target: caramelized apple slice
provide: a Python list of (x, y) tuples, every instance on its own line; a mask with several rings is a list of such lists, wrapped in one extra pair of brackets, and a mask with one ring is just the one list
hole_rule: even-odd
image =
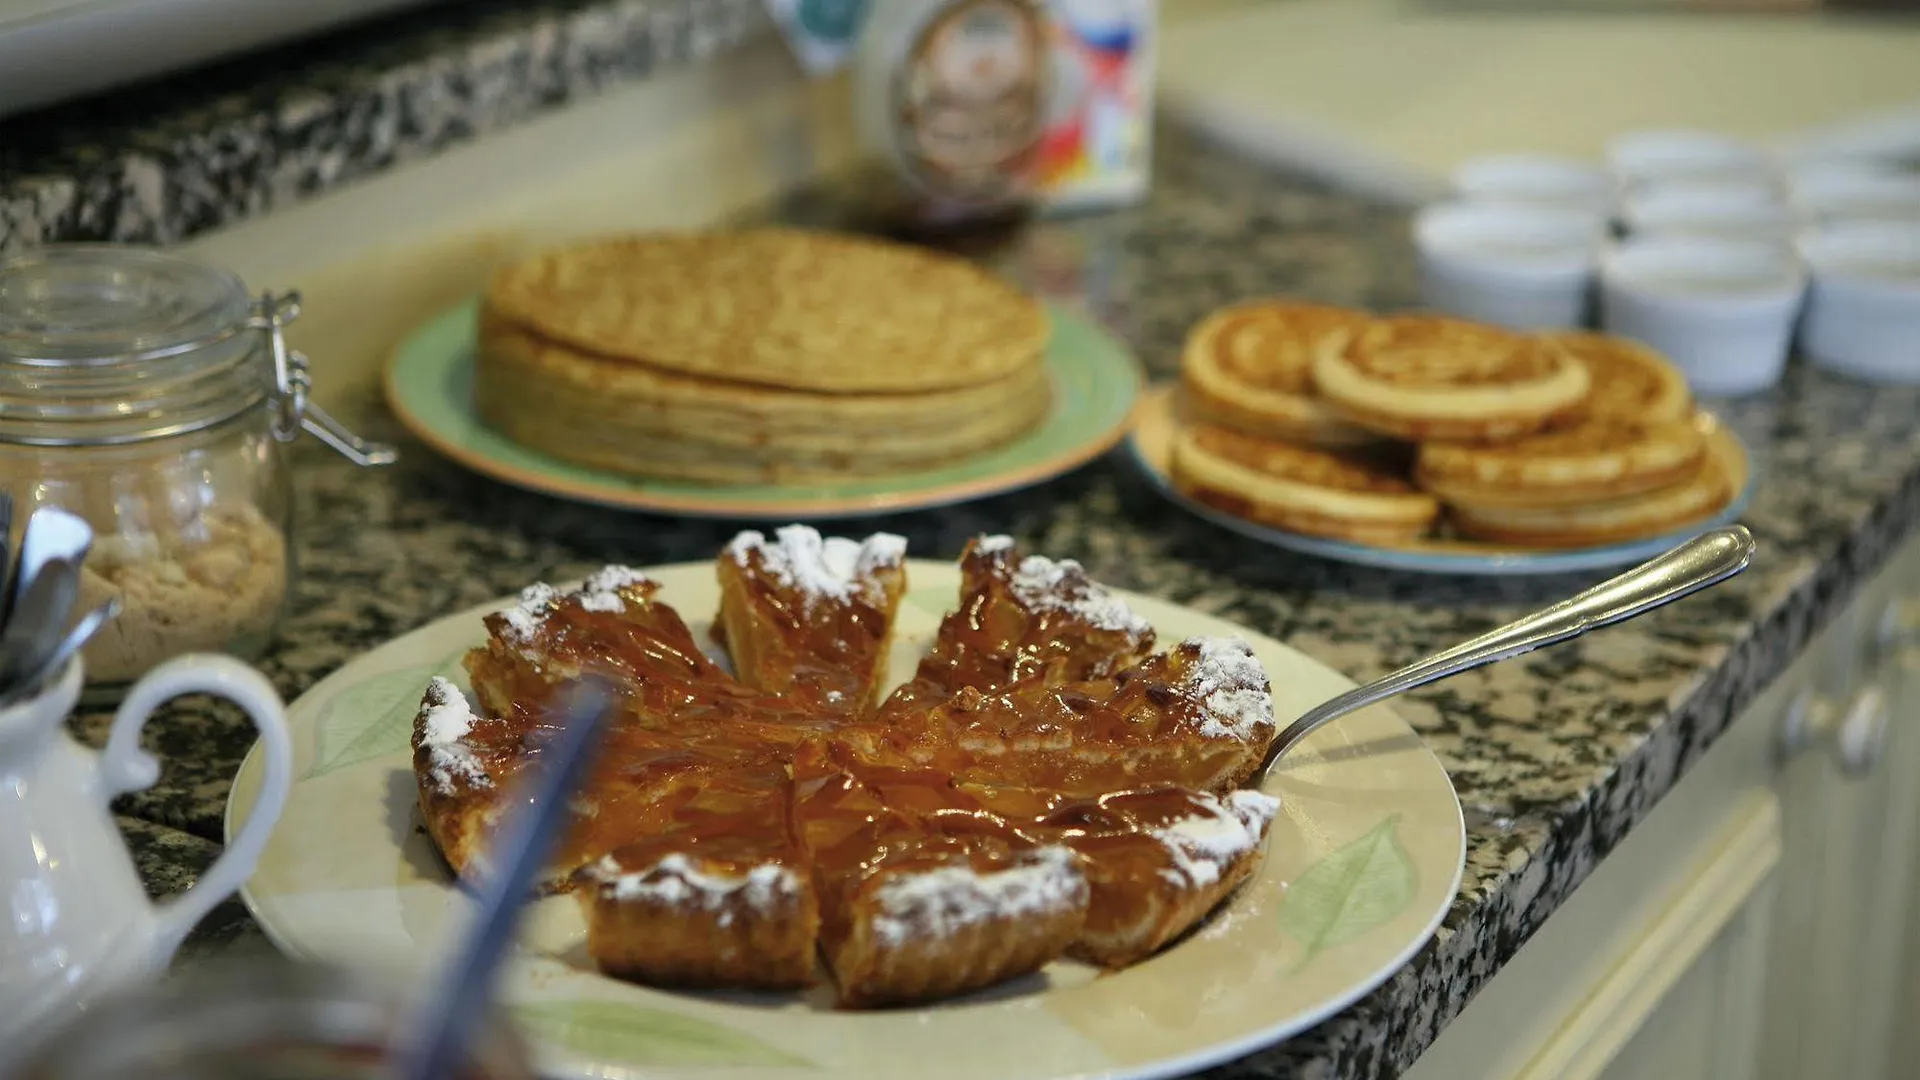
[(782, 695), (792, 704), (823, 715), (852, 716), (867, 712), (876, 702), (883, 681), (897, 606), (906, 589), (905, 539), (889, 534), (876, 534), (861, 541), (823, 536), (807, 526), (791, 525), (778, 530), (773, 541), (756, 531), (742, 532), (725, 548), (716, 564), (722, 600), (714, 632), (727, 646), (740, 682), (759, 690)]
[(1136, 663), (1150, 651), (1154, 638), (1152, 627), (1107, 590), (1090, 580), (1077, 562), (1018, 555), (1012, 540), (1001, 535), (972, 540), (961, 561), (962, 585), (958, 608), (944, 618), (933, 645), (903, 693), (924, 699), (965, 689), (987, 690), (1037, 678), (1047, 685), (1103, 677)]
[(813, 858), (821, 905), (821, 946), (844, 1007), (868, 1007), (933, 1000), (990, 985), (1036, 970), (1063, 953), (1078, 937), (1086, 916), (1088, 889), (1075, 855), (1063, 845), (1037, 845), (994, 816), (967, 808), (968, 801), (935, 773), (893, 772), (889, 790), (877, 790), (853, 774), (804, 753), (795, 763), (795, 821)]
[(1108, 678), (1051, 686), (1038, 676), (993, 693), (965, 688), (930, 705), (906, 693), (893, 696), (876, 720), (888, 752), (919, 764), (946, 768), (962, 781), (1040, 788), (1074, 796), (1092, 796), (1143, 786), (1171, 785), (1221, 793), (1241, 785), (1257, 767), (1275, 733), (1270, 692), (1264, 672), (1246, 644), (1238, 639), (1206, 638), (1185, 640), (1170, 650)]
[(1224, 798), (1173, 788), (1118, 792), (1056, 809), (1032, 829), (1036, 835), (1064, 844), (1078, 855), (1091, 890), (1087, 923), (1070, 950), (1073, 956), (1109, 967), (1123, 967), (1151, 955), (1192, 929), (1258, 867), (1264, 838), (1279, 805), (1275, 798), (1250, 790), (1233, 791)]

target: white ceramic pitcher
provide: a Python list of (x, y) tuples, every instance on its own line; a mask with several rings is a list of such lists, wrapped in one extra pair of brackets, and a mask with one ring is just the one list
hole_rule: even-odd
[[(82, 667), (77, 658), (43, 695), (0, 712), (0, 909), (0, 1060), (34, 1028), (64, 1021), (67, 1013), (110, 989), (160, 973), (195, 923), (249, 878), (288, 794), (291, 769), (290, 739), (282, 703), (271, 685), (255, 670), (226, 656), (183, 656), (155, 668), (131, 689), (118, 709), (105, 751), (97, 753), (70, 738), (63, 725), (83, 685)], [(158, 905), (150, 903), (108, 809), (113, 797), (153, 785), (160, 767), (139, 745), (141, 729), (153, 711), (173, 697), (203, 692), (232, 700), (246, 711), (260, 735), (265, 761), (264, 783), (245, 829), (189, 891)]]

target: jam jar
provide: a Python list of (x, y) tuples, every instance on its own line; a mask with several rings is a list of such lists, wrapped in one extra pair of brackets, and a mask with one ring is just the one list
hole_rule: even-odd
[(13, 540), (34, 508), (55, 506), (89, 521), (97, 537), (83, 564), (76, 614), (117, 600), (118, 612), (84, 648), (89, 700), (108, 701), (157, 663), (186, 652), (224, 651), (251, 661), (263, 650), (275, 628), (291, 582), (290, 491), (282, 447), (306, 430), (364, 466), (391, 462), (393, 450), (357, 439), (309, 401), (307, 358), (288, 348), (281, 330), (299, 313), (298, 294), (252, 296), (234, 274), (159, 250), (117, 245), (53, 245), (0, 260), (0, 478), (13, 501)]
[[(102, 1001), (61, 1028), (40, 1036), (8, 1074), (20, 1080), (373, 1080), (396, 1075), (386, 1049), (417, 1014), (398, 989), (406, 983), (358, 971), (263, 957), (208, 962), (152, 985), (132, 989)], [(467, 1063), (447, 1080), (534, 1080), (525, 1044), (506, 1011), (496, 1004), (483, 1016), (467, 1052)]]

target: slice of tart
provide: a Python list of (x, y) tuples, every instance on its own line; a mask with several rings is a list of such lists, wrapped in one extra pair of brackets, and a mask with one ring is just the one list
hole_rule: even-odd
[(1150, 653), (1155, 638), (1151, 625), (1105, 588), (1092, 581), (1078, 562), (1021, 554), (1010, 537), (985, 535), (970, 542), (961, 560), (962, 583), (957, 608), (944, 617), (933, 643), (911, 682), (898, 691), (932, 701), (963, 689), (986, 690), (1034, 679), (1048, 685), (1106, 676), (1137, 663)]
[(1036, 843), (996, 816), (973, 809), (938, 772), (895, 773), (888, 791), (878, 790), (824, 755), (803, 757), (795, 763), (795, 821), (812, 860), (820, 893), (822, 951), (844, 1007), (866, 1007), (909, 1003), (956, 995), (1032, 972), (1061, 955), (1078, 939), (1087, 915), (1088, 886), (1076, 855), (1063, 845)]
[(1118, 792), (1057, 808), (1034, 827), (1036, 834), (1064, 844), (1078, 855), (1091, 892), (1087, 921), (1069, 954), (1109, 968), (1125, 967), (1156, 952), (1195, 927), (1258, 868), (1266, 835), (1278, 808), (1278, 799), (1253, 790), (1236, 790), (1222, 797), (1176, 788), (1159, 788)]
[(638, 815), (648, 823), (635, 838), (579, 870), (577, 894), (588, 930), (588, 952), (603, 972), (656, 985), (793, 989), (815, 981), (819, 913), (809, 856), (799, 847), (791, 822), (791, 782), (783, 766), (690, 773)]
[(714, 631), (727, 647), (739, 679), (751, 688), (783, 695), (794, 705), (826, 714), (856, 716), (875, 705), (884, 679), (895, 614), (907, 587), (904, 538), (881, 532), (858, 542), (842, 537), (826, 537), (804, 525), (788, 525), (769, 538), (757, 531), (742, 532), (724, 550), (716, 563), (722, 601)]

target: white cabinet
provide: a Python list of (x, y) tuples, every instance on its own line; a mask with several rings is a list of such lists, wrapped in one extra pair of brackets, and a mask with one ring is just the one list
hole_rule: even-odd
[[(1920, 851), (1920, 685), (1912, 670), (1912, 654), (1901, 626), (1918, 578), (1916, 553), (1909, 549), (1867, 590), (1833, 631), (1829, 669), (1798, 700), (1787, 716), (1785, 756), (1777, 782), (1787, 824), (1769, 974), (1762, 1080), (1840, 1077), (1880, 1080), (1913, 1075), (1910, 1067), (1895, 1071), (1895, 1042), (1916, 1014), (1900, 1010), (1912, 945), (1908, 940), (1915, 860)], [(1818, 736), (1802, 741), (1794, 736), (1808, 727)]]
[(1920, 844), (1920, 632), (1920, 609), (1919, 540), (1906, 549), (1755, 703), (1457, 1018), (1408, 1074), (1409, 1080), (1803, 1080), (1818, 1077), (1889, 1080), (1911, 1076), (1920, 1041), (1920, 904), (1915, 903)]

